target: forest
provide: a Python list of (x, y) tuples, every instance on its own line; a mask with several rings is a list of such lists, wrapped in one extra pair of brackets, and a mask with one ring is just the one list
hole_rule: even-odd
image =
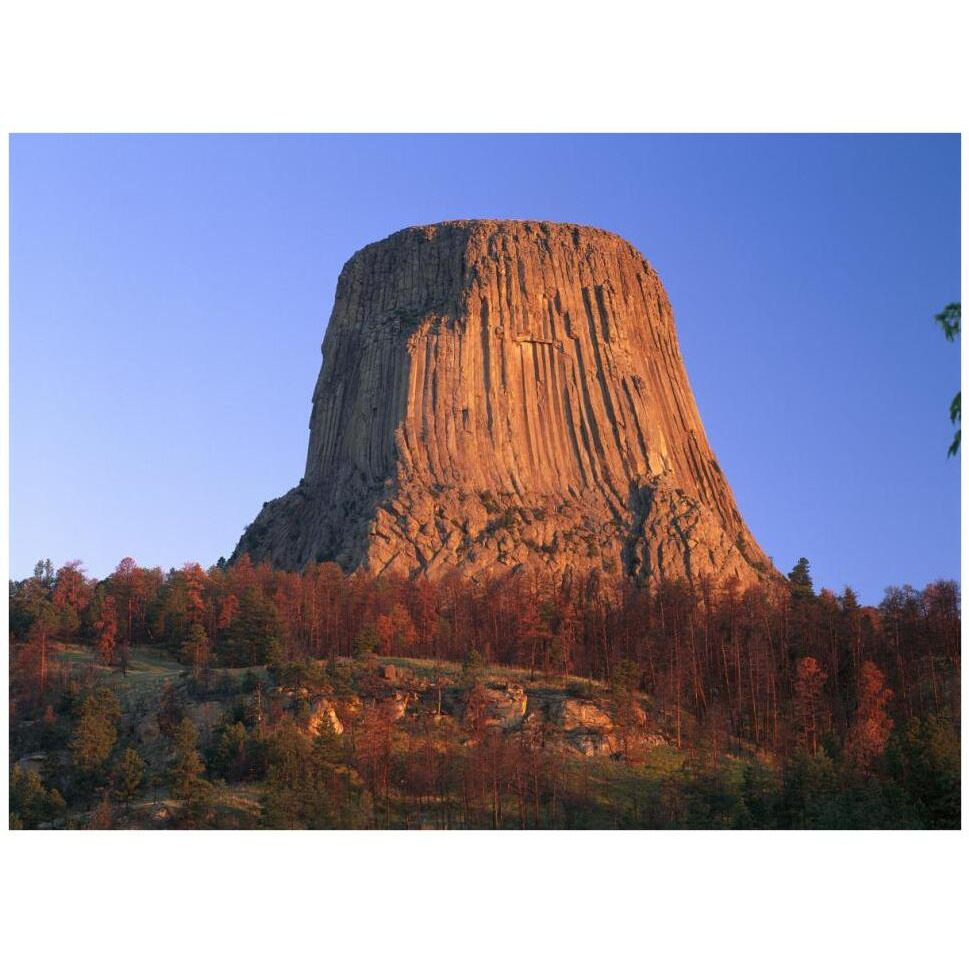
[(334, 563), (320, 563), (294, 574), (242, 557), (206, 569), (194, 562), (166, 572), (125, 559), (104, 579), (89, 578), (80, 562), (39, 561), (32, 576), (10, 583), (10, 827), (665, 828), (957, 828), (960, 824), (960, 593), (955, 581), (888, 588), (878, 606), (861, 605), (852, 589), (816, 591), (805, 558), (780, 582), (745, 591), (735, 584), (662, 582), (648, 589), (596, 572), (578, 578), (519, 573), (483, 582), (345, 574)]

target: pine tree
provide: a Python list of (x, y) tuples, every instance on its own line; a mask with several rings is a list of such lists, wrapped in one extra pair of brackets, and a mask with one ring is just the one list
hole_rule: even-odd
[(115, 776), (115, 787), (121, 799), (127, 802), (131, 800), (143, 782), (145, 762), (134, 748), (128, 747), (124, 752), (118, 765)]
[(355, 637), (351, 647), (352, 655), (357, 658), (363, 657), (377, 652), (381, 644), (380, 636), (377, 629), (373, 624), (366, 623), (359, 631)]
[(484, 663), (483, 658), (478, 650), (472, 647), (467, 652), (462, 664), (461, 679), (461, 684), (467, 688), (474, 686), (482, 674), (484, 669)]
[(814, 594), (809, 562), (805, 557), (801, 557), (788, 575), (792, 596), (801, 599), (812, 599)]
[(176, 730), (184, 715), (182, 707), (178, 700), (174, 683), (169, 681), (163, 689), (156, 717), (160, 733), (169, 738), (174, 738)]
[(111, 754), (117, 739), (115, 724), (120, 716), (120, 707), (116, 698), (111, 690), (102, 688), (85, 698), (81, 706), (79, 717), (69, 744), (75, 766), (83, 772), (93, 774), (103, 766)]
[(214, 752), (210, 762), (214, 772), (232, 782), (239, 781), (244, 777), (249, 766), (249, 755), (250, 739), (244, 723), (237, 721), (236, 722), (223, 724), (219, 730)]
[(329, 715), (323, 715), (316, 728), (316, 735), (313, 740), (314, 756), (322, 763), (336, 763), (340, 758), (342, 751), (342, 742), (340, 736), (337, 732), (332, 719)]
[(172, 789), (180, 798), (187, 799), (193, 795), (201, 780), (204, 766), (197, 748), (197, 731), (194, 724), (189, 718), (185, 717), (178, 726), (174, 738), (174, 759), (170, 774)]
[(45, 787), (37, 773), (16, 765), (10, 770), (9, 787), (9, 807), (11, 819), (10, 828), (32, 828), (41, 823), (50, 821), (66, 809), (66, 805), (64, 799), (58, 790)]
[(181, 655), (184, 662), (191, 664), (194, 677), (198, 678), (202, 670), (208, 666), (209, 654), (209, 639), (203, 626), (197, 622), (192, 624), (188, 636), (182, 645)]

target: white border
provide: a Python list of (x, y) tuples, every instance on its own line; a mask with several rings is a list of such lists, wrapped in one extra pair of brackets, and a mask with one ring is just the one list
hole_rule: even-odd
[[(267, 832), (256, 835), (223, 833), (4, 834), (2, 841), (4, 948), (15, 963), (171, 966), (208, 960), (235, 967), (298, 959), (323, 963), (600, 965), (668, 959), (687, 965), (934, 965), (962, 952), (967, 838), (963, 833), (731, 833), (364, 834)], [(964, 38), (953, 3), (834, 2), (792, 3), (546, 3), (500, 0), (356, 4), (220, 2), (19, 2), (7, 3), (0, 33), (0, 91), (5, 131), (966, 131)], [(3, 272), (2, 376), (7, 389), (8, 293)], [(4, 535), (8, 535), (8, 436), (2, 440)], [(7, 244), (7, 195), (3, 191), (3, 241)], [(9, 428), (9, 398), (3, 394), (3, 423)], [(7, 141), (1, 156), (7, 188)]]

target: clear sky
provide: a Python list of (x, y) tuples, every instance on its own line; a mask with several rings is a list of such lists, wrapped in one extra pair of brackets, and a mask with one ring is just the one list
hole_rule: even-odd
[(808, 556), (817, 586), (854, 585), (865, 602), (877, 603), (885, 586), (959, 577), (959, 465), (946, 457), (949, 401), (959, 385), (959, 350), (946, 342), (931, 317), (960, 294), (959, 136), (13, 136), (10, 150), (11, 378), (11, 575), (24, 576), (38, 558), (83, 559), (91, 575), (105, 576), (125, 554), (145, 565), (210, 564), (230, 551), (263, 503), (297, 484), (303, 470), (313, 387), (338, 271), (354, 251), (407, 225), (470, 217), (525, 218), (586, 223), (618, 232), (637, 246), (659, 272), (673, 302), (686, 366), (709, 437), (753, 533), (783, 571)]

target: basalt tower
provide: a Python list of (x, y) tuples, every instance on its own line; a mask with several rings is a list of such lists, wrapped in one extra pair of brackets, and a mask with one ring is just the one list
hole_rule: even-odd
[(316, 561), (334, 560), (345, 568), (439, 577), (454, 568), (475, 576), (519, 568), (578, 574), (595, 569), (649, 583), (663, 577), (737, 579), (749, 586), (777, 575), (745, 524), (705, 435), (681, 357), (669, 300), (654, 269), (629, 242), (601, 229), (543, 222), (467, 220), (405, 229), (354, 254), (339, 277), (334, 307), (323, 343), (323, 363), (314, 393), (305, 476), (296, 488), (266, 504), (235, 550), (292, 570)]

